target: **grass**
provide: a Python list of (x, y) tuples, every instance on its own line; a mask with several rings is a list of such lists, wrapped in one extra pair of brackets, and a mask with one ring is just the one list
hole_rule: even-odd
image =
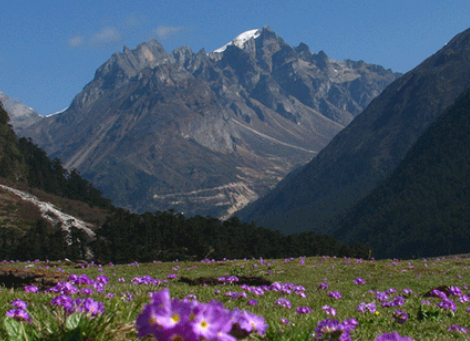
[[(36, 340), (136, 340), (135, 321), (145, 304), (150, 302), (148, 294), (168, 287), (172, 297), (181, 299), (194, 294), (199, 302), (208, 302), (215, 299), (223, 303), (225, 308), (247, 310), (264, 317), (269, 326), (266, 336), (249, 335), (250, 339), (271, 340), (314, 340), (312, 334), (318, 322), (327, 318), (334, 318), (340, 321), (353, 318), (360, 323), (351, 334), (352, 340), (373, 340), (383, 333), (396, 331), (415, 340), (470, 340), (470, 334), (449, 331), (449, 326), (458, 325), (470, 329), (470, 312), (466, 311), (470, 302), (461, 303), (455, 295), (451, 297), (457, 307), (455, 313), (436, 307), (439, 298), (422, 296), (432, 289), (442, 286), (461, 288), (464, 295), (469, 294), (470, 276), (470, 259), (450, 257), (440, 259), (403, 261), (393, 260), (367, 261), (329, 257), (315, 257), (285, 260), (228, 260), (217, 262), (182, 262), (93, 266), (78, 270), (61, 263), (3, 263), (4, 267), (20, 267), (30, 266), (34, 268), (50, 266), (50, 270), (80, 275), (85, 274), (92, 278), (105, 274), (110, 280), (103, 293), (93, 293), (93, 298), (104, 303), (106, 311), (103, 315), (93, 318), (82, 318), (72, 323), (59, 307), (52, 307), (50, 301), (58, 294), (46, 293), (28, 293), (21, 289), (0, 288), (0, 339), (8, 339), (7, 327), (5, 313), (12, 308), (10, 302), (18, 298), (28, 302), (28, 311), (32, 317), (32, 323), (21, 322), (25, 330), (18, 340), (34, 340), (32, 334), (36, 335)], [(225, 295), (229, 291), (243, 292), (239, 285), (191, 286), (177, 281), (182, 276), (194, 279), (207, 276), (219, 277), (228, 275), (261, 276), (273, 282), (291, 283), (305, 287), (306, 299), (296, 294), (268, 291), (261, 297), (247, 291), (247, 297), (235, 300)], [(389, 301), (398, 296), (405, 297), (404, 305), (396, 307), (382, 307), (372, 290), (384, 292), (392, 288), (398, 292), (390, 294)], [(131, 282), (133, 278), (149, 275), (156, 279), (166, 280), (169, 274), (177, 274), (176, 278), (158, 286), (138, 285)], [(357, 312), (357, 305), (362, 302), (376, 302), (378, 314)], [(410, 318), (403, 324), (395, 323), (392, 314), (398, 308), (407, 313)], [(286, 297), (292, 302), (291, 309), (274, 304), (279, 297)], [(337, 310), (336, 317), (328, 316), (322, 308), (325, 304)], [(295, 307), (310, 307), (313, 313), (298, 314)], [(340, 291), (342, 298), (336, 299), (329, 296), (331, 291)], [(247, 306), (247, 300), (256, 299), (259, 305)], [(328, 283), (328, 290), (317, 289), (320, 283)], [(354, 284), (356, 278), (363, 278), (366, 284)], [(403, 289), (412, 289), (411, 295), (402, 294)], [(420, 304), (424, 298), (431, 302), (430, 306)], [(290, 321), (289, 326), (282, 323), (281, 318)], [(108, 293), (116, 294), (114, 298), (105, 298)], [(124, 278), (126, 282), (120, 282), (117, 278)], [(130, 292), (133, 300), (127, 299)], [(419, 313), (422, 305), (424, 312)]]

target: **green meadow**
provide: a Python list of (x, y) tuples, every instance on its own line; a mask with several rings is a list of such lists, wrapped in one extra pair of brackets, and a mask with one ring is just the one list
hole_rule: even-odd
[[(188, 262), (112, 264), (99, 266), (91, 264), (84, 268), (77, 268), (56, 262), (2, 262), (2, 269), (16, 268), (45, 269), (70, 275), (85, 275), (92, 279), (105, 275), (110, 280), (97, 291), (92, 285), (78, 284), (77, 289), (89, 287), (93, 292), (69, 294), (73, 299), (85, 295), (104, 304), (104, 313), (97, 315), (78, 313), (69, 314), (61, 307), (50, 302), (60, 294), (41, 290), (37, 293), (28, 292), (23, 288), (0, 287), (0, 340), (137, 340), (136, 320), (146, 304), (151, 301), (149, 294), (168, 288), (172, 297), (181, 300), (185, 298), (205, 303), (215, 300), (221, 302), (226, 309), (232, 310), (236, 308), (249, 311), (264, 318), (269, 327), (264, 335), (252, 333), (245, 339), (254, 340), (315, 340), (318, 336), (314, 331), (320, 321), (330, 318), (340, 322), (354, 318), (359, 324), (350, 332), (351, 340), (374, 340), (384, 333), (396, 332), (414, 340), (470, 340), (470, 333), (465, 333), (465, 329), (457, 330), (456, 326), (470, 329), (470, 303), (468, 299), (470, 280), (470, 259), (457, 257), (411, 260), (363, 260), (329, 257), (264, 260), (260, 259)], [(181, 278), (197, 279), (202, 277), (221, 278), (231, 276), (241, 278), (260, 277), (273, 283), (279, 283), (285, 289), (273, 290), (265, 286), (261, 293), (236, 283), (216, 281), (221, 284), (192, 285), (182, 282)], [(7, 311), (13, 309), (11, 302), (17, 299), (26, 302), (30, 322), (18, 320), (7, 316)], [(442, 298), (427, 295), (438, 287), (455, 305), (453, 309), (440, 305)], [(363, 302), (367, 304), (375, 303), (375, 311), (358, 312), (358, 306)], [(397, 308), (408, 315), (407, 319), (400, 324), (395, 315)], [(290, 308), (276, 303), (279, 298), (286, 298), (291, 304)], [(156, 280), (153, 284), (139, 283), (144, 275)], [(296, 307), (309, 307), (311, 312), (299, 313)], [(150, 335), (144, 340), (153, 340)]]

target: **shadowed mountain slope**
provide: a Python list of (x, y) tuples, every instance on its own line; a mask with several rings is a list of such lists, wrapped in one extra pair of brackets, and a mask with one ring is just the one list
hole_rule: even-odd
[(466, 253), (470, 252), (470, 91), (467, 91), (419, 138), (390, 177), (350, 211), (335, 234), (342, 239), (361, 241), (373, 247), (375, 254), (379, 257), (407, 258), (416, 257), (427, 257)]
[(409, 149), (426, 129), (470, 84), (470, 29), (461, 33), (454, 38), (439, 51), (412, 70), (391, 84), (358, 116), (323, 149), (310, 163), (290, 174), (272, 191), (238, 213), (243, 220), (255, 220), (259, 224), (289, 232), (308, 230), (324, 231), (331, 229), (337, 216), (366, 195), (381, 181), (391, 173)]

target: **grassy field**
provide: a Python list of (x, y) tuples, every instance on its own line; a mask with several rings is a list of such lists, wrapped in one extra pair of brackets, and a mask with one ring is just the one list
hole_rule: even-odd
[[(45, 269), (70, 275), (87, 275), (95, 283), (67, 285), (63, 291), (75, 299), (89, 297), (104, 304), (104, 312), (67, 314), (63, 306), (50, 304), (61, 293), (29, 292), (22, 288), (16, 289), (0, 287), (0, 339), (11, 340), (136, 340), (136, 319), (151, 300), (149, 294), (168, 288), (172, 298), (196, 300), (202, 303), (218, 300), (228, 310), (240, 309), (249, 311), (264, 318), (269, 328), (263, 336), (253, 332), (245, 338), (257, 340), (316, 340), (321, 336), (315, 330), (319, 322), (329, 318), (342, 322), (352, 318), (359, 323), (350, 332), (351, 340), (375, 340), (382, 334), (395, 332), (415, 340), (470, 340), (470, 335), (464, 328), (470, 329), (470, 304), (468, 300), (470, 281), (470, 259), (454, 257), (424, 260), (362, 260), (328, 257), (264, 260), (260, 259), (189, 262), (108, 265), (98, 266), (91, 264), (84, 268), (76, 268), (55, 262), (2, 262), (2, 269), (14, 268)], [(201, 277), (226, 278), (230, 276), (261, 277), (274, 283), (263, 290), (228, 282), (212, 285), (190, 285), (180, 281), (182, 277), (197, 279)], [(26, 302), (30, 321), (9, 317), (17, 299)], [(147, 284), (150, 278), (142, 276), (151, 276), (154, 284)], [(81, 291), (71, 295), (74, 287)], [(436, 287), (439, 291), (427, 296)]]

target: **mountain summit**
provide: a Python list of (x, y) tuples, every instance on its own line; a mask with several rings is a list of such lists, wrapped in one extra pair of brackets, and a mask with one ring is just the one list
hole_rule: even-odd
[(343, 213), (359, 200), (367, 195), (378, 183), (386, 179), (425, 130), (465, 90), (470, 86), (470, 30), (466, 30), (455, 37), (439, 51), (424, 61), (417, 67), (389, 85), (376, 99), (341, 132), (309, 163), (299, 170), (290, 174), (271, 192), (239, 213), (243, 219), (254, 220), (263, 225), (289, 232), (314, 229), (319, 232), (325, 232), (339, 215)]
[(52, 156), (60, 158), (67, 167), (77, 169), (117, 205), (136, 211), (175, 209), (189, 215), (197, 214), (219, 216), (231, 214), (274, 187), (289, 171), (308, 162), (376, 96), (399, 75), (380, 66), (346, 60), (339, 62), (331, 59), (323, 52), (312, 54), (306, 44), (291, 47), (267, 26), (260, 30), (248, 31), (220, 49), (208, 54), (203, 50), (195, 53), (188, 47), (180, 47), (168, 54), (156, 39), (142, 44), (131, 50), (125, 47), (122, 53), (116, 53), (96, 71), (94, 79), (79, 93), (65, 112), (44, 119), (27, 128), (23, 135), (29, 136)]

